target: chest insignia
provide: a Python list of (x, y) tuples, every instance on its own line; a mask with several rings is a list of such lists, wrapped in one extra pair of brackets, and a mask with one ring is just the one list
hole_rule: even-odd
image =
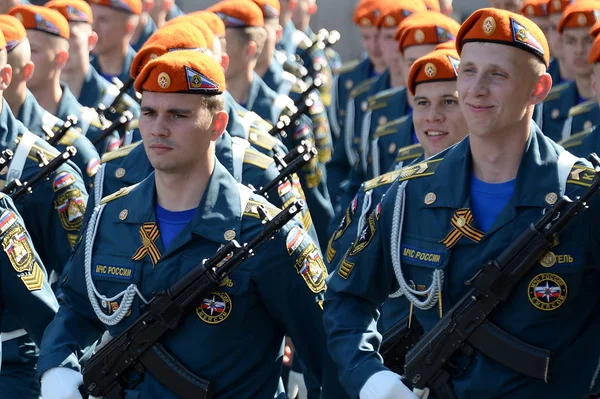
[(136, 261), (143, 259), (147, 255), (149, 255), (154, 266), (160, 259), (161, 255), (157, 246), (156, 245), (156, 241), (159, 236), (159, 232), (158, 227), (156, 223), (150, 222), (142, 225), (139, 232), (142, 244), (137, 250), (133, 256), (132, 259)]
[(451, 221), (453, 228), (441, 242), (446, 245), (447, 248), (451, 248), (458, 242), (460, 238), (464, 236), (475, 242), (479, 242), (483, 238), (484, 234), (483, 232), (471, 226), (473, 220), (473, 216), (471, 210), (466, 208), (456, 210)]
[(543, 273), (535, 276), (528, 285), (528, 297), (533, 306), (543, 311), (552, 311), (561, 307), (567, 298), (568, 290), (566, 283), (560, 276), (550, 273)]

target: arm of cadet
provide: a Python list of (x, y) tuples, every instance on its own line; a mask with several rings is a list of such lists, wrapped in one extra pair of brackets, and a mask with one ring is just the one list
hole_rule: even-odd
[[(336, 268), (328, 280), (328, 288), (325, 294), (324, 313), (323, 317), (329, 350), (339, 369), (339, 377), (350, 397), (356, 398), (367, 380), (376, 373), (387, 369), (383, 364), (381, 356), (377, 352), (381, 343), (381, 335), (377, 330), (378, 308), (387, 298), (391, 292), (395, 277), (392, 268), (385, 265), (383, 245), (388, 245), (381, 221), (392, 216), (382, 213), (379, 218), (374, 218), (373, 212), (369, 217), (374, 219), (374, 232), (365, 245), (356, 246), (356, 243), (348, 248), (339, 248), (340, 253), (346, 254), (338, 260)], [(365, 228), (369, 225), (368, 219)]]
[(84, 265), (84, 245), (82, 244), (77, 247), (68, 267), (69, 271), (62, 283), (59, 300), (61, 305), (55, 318), (48, 326), (44, 334), (40, 349), (40, 355), (37, 367), (38, 377), (51, 368), (62, 366), (71, 368), (77, 371), (80, 369), (76, 355), (78, 351), (90, 345), (99, 338), (105, 330), (105, 326), (98, 320), (91, 306), (86, 287)]
[[(286, 249), (286, 235), (296, 236), (297, 228), (287, 228), (278, 233), (269, 247), (269, 258), (273, 261), (255, 278), (262, 299), (273, 318), (292, 340), (295, 349), (294, 356), (302, 359), (304, 373), (312, 378), (327, 391), (332, 393), (326, 397), (337, 398), (345, 398), (336, 376), (335, 366), (327, 351), (325, 335), (322, 322), (322, 312), (320, 304), (325, 286), (324, 281), (327, 272), (320, 251), (310, 237), (302, 230), (303, 238), (298, 248), (289, 255)], [(294, 226), (291, 222), (288, 226)]]

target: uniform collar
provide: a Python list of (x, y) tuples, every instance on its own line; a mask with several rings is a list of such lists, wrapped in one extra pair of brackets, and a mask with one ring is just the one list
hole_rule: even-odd
[(75, 115), (77, 116), (81, 114), (81, 109), (82, 107), (68, 87), (65, 84), (61, 83), (62, 95), (59, 101), (57, 109), (56, 116), (61, 119), (66, 120), (67, 116), (71, 115)]
[(31, 125), (38, 124), (40, 128), (43, 122), (41, 122), (44, 110), (39, 104), (32, 93), (27, 88), (25, 99), (19, 110), (17, 118), (19, 120), (32, 131), (36, 132), (38, 129)]
[(28, 130), (19, 120), (17, 120), (14, 116), (8, 104), (4, 98), (2, 98), (2, 111), (0, 114), (0, 149), (9, 149), (13, 150), (16, 146), (16, 139)]
[[(130, 45), (124, 58), (123, 65), (121, 72), (118, 76), (118, 78), (121, 82), (125, 82), (129, 77), (130, 67), (136, 54), (136, 52)], [(98, 57), (92, 56), (90, 59), (90, 64), (95, 68), (97, 72), (101, 74), (102, 70), (100, 66), (99, 59)]]
[(82, 105), (95, 108), (98, 104), (101, 98), (102, 92), (107, 85), (108, 87), (108, 82), (98, 73), (94, 67), (90, 64), (88, 67), (88, 71), (84, 79), (79, 97), (77, 99)]
[(246, 104), (246, 108), (249, 110), (254, 110), (254, 104), (258, 97), (264, 83), (257, 73), (253, 71), (253, 80), (249, 88), (248, 97)]
[[(560, 148), (551, 141), (545, 137), (536, 124), (532, 124), (529, 137), (527, 141), (517, 174), (514, 193), (510, 203), (517, 207), (549, 207), (545, 197), (550, 193), (559, 194), (559, 186), (558, 171), (556, 165)], [(436, 193), (437, 199), (432, 205), (421, 204), (421, 208), (434, 208), (447, 207), (456, 209), (469, 207), (470, 183), (472, 168), (472, 158), (469, 141), (469, 135), (459, 143), (435, 158), (443, 156), (443, 160), (435, 172), (436, 178), (432, 179), (426, 193)], [(455, 173), (459, 170), (463, 173)]]
[(223, 92), (225, 102), (224, 110), (229, 114), (229, 120), (227, 126), (228, 131), (232, 137), (239, 137), (244, 139), (248, 139), (246, 134), (238, 113), (238, 109), (241, 107), (236, 103), (234, 99), (228, 91)]
[[(199, 205), (191, 222), (191, 232), (208, 240), (222, 244), (227, 244), (222, 234), (228, 230), (234, 230), (238, 238), (240, 234), (242, 213), (238, 185), (233, 178), (219, 161), (215, 159), (215, 167)], [(145, 179), (133, 190), (127, 196), (127, 204), (137, 204), (128, 210), (126, 219), (122, 221), (115, 215), (114, 223), (138, 224), (155, 221), (156, 186), (154, 171)]]
[(124, 157), (121, 166), (126, 172), (120, 179), (120, 180), (127, 185), (131, 185), (141, 181), (153, 171), (152, 167), (145, 151), (143, 143), (139, 142), (137, 146), (131, 150), (131, 152)]

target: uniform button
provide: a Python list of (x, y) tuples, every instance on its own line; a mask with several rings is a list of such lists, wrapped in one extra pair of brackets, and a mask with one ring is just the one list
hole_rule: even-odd
[(435, 193), (431, 192), (425, 195), (424, 202), (426, 205), (430, 205), (434, 203), (436, 201), (437, 197)]
[(118, 168), (115, 172), (115, 177), (120, 179), (121, 178), (126, 174), (126, 170), (123, 168)]
[(119, 219), (123, 221), (124, 220), (126, 219), (128, 215), (128, 211), (127, 209), (123, 209), (119, 214)]

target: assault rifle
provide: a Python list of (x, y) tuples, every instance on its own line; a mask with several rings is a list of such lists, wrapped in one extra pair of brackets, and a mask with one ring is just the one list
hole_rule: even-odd
[[(219, 285), (231, 271), (245, 260), (253, 255), (259, 246), (272, 238), (274, 234), (298, 214), (304, 205), (303, 200), (296, 200), (272, 219), (262, 205), (258, 207), (259, 213), (264, 220), (264, 229), (246, 244), (241, 245), (234, 240), (230, 241), (213, 255), (210, 259), (202, 261), (178, 281), (165, 291), (155, 295), (147, 306), (145, 313), (136, 320), (125, 330), (102, 347), (86, 364), (83, 371), (84, 384), (80, 388), (87, 394), (111, 399), (122, 398), (123, 390), (126, 386), (126, 372), (133, 370), (149, 372), (181, 398), (210, 399), (211, 383), (200, 379), (185, 369), (159, 342), (169, 332), (177, 329), (181, 323), (211, 291), (218, 289)], [(187, 378), (181, 378), (183, 373)]]
[(114, 79), (113, 81), (114, 86), (108, 86), (108, 90), (114, 90), (115, 85), (118, 90), (110, 105), (99, 103), (95, 110), (101, 118), (110, 119), (108, 115), (113, 115), (117, 113), (116, 108), (123, 97), (131, 88), (135, 82), (134, 78), (130, 77), (125, 83), (120, 82), (118, 79)]
[[(456, 398), (449, 384), (451, 376), (444, 368), (459, 351), (469, 356), (473, 354), (475, 349), (480, 349), (471, 338), (477, 336), (483, 328), (496, 327), (486, 319), (497, 306), (508, 299), (513, 290), (531, 269), (555, 244), (558, 236), (580, 211), (587, 208), (587, 202), (600, 187), (600, 158), (595, 154), (591, 154), (590, 158), (595, 170), (594, 181), (582, 196), (574, 200), (564, 196), (543, 214), (537, 222), (531, 224), (521, 235), (494, 260), (487, 262), (466, 284), (471, 288), (415, 346), (406, 355), (405, 371), (406, 383), (413, 387), (415, 392), (423, 398), (427, 398), (430, 390), (437, 399)], [(537, 377), (547, 382), (550, 380), (550, 354), (545, 361), (543, 375)], [(501, 361), (501, 355), (496, 360)]]
[(47, 141), (51, 146), (56, 147), (60, 141), (71, 128), (76, 125), (78, 121), (76, 117), (72, 115), (68, 115), (66, 119), (60, 129), (55, 133), (46, 131), (47, 137), (48, 135)]
[(279, 186), (282, 182), (293, 174), (296, 173), (306, 164), (318, 154), (316, 148), (310, 143), (304, 140), (300, 144), (282, 158), (278, 154), (274, 157), (276, 165), (280, 173), (275, 179), (268, 183), (257, 192), (258, 195), (267, 197), (267, 193), (273, 188)]
[(110, 135), (114, 132), (126, 126), (130, 123), (133, 118), (133, 114), (127, 109), (119, 118), (119, 119), (111, 123), (112, 124), (105, 129), (101, 131), (103, 132), (91, 143), (96, 146), (104, 140)]
[(41, 181), (45, 179), (62, 165), (74, 156), (77, 152), (76, 148), (72, 146), (68, 146), (65, 151), (54, 158), (50, 161), (47, 161), (46, 157), (40, 152), (37, 153), (40, 163), (41, 170), (31, 177), (31, 179), (23, 183), (17, 178), (4, 187), (1, 191), (3, 193), (10, 196), (13, 200), (17, 200), (23, 196), (32, 192), (32, 188)]
[(381, 346), (379, 352), (384, 360), (384, 365), (397, 374), (403, 375), (405, 358), (407, 353), (419, 340), (423, 333), (423, 329), (419, 323), (413, 318), (411, 322), (408, 315), (396, 323), (383, 334)]

